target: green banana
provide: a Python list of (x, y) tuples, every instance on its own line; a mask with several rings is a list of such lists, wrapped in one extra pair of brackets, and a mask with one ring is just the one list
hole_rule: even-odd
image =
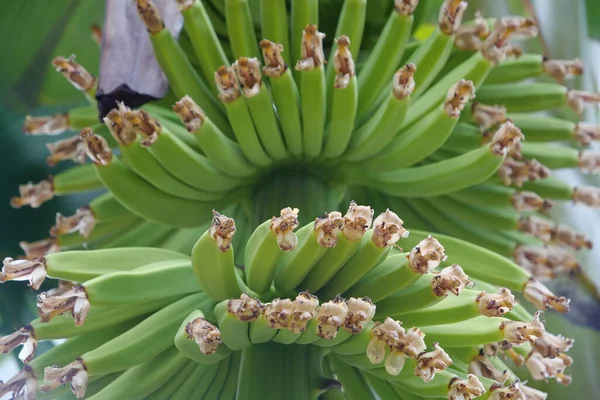
[(215, 364), (230, 356), (232, 352), (222, 342), (220, 332), (215, 326), (205, 319), (205, 314), (199, 310), (194, 310), (184, 319), (175, 336), (174, 341), (175, 346), (183, 355), (200, 364), (205, 365)]
[(237, 351), (252, 345), (249, 335), (249, 323), (257, 318), (263, 308), (262, 303), (257, 299), (252, 298), (243, 293), (239, 299), (224, 300), (215, 306), (214, 312), (223, 343), (227, 348), (233, 351)]
[(235, 58), (246, 57), (257, 57), (259, 53), (257, 45), (257, 40), (253, 26), (250, 10), (249, 1), (245, 0), (225, 0), (225, 17), (227, 26), (227, 30), (233, 54)]

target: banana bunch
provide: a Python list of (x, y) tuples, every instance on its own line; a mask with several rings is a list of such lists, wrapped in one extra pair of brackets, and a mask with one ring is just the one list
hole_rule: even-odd
[[(23, 371), (0, 384), (0, 395), (11, 393), (16, 398), (96, 398), (158, 399), (353, 398), (545, 399), (545, 395), (520, 383), (498, 356), (503, 354), (529, 370), (533, 379), (570, 382), (565, 370), (573, 361), (565, 354), (573, 341), (546, 332), (538, 314), (531, 315), (512, 295), (519, 292), (535, 309), (568, 312), (570, 300), (552, 294), (541, 281), (569, 273), (584, 277), (574, 254), (593, 245), (585, 236), (564, 224), (556, 224), (544, 212), (556, 201), (570, 201), (600, 208), (600, 188), (573, 186), (552, 176), (553, 169), (578, 168), (590, 173), (600, 171), (600, 154), (575, 148), (600, 139), (600, 127), (531, 113), (567, 106), (581, 114), (586, 103), (600, 101), (600, 96), (566, 88), (561, 82), (584, 71), (579, 61), (553, 60), (521, 52), (510, 40), (537, 36), (536, 22), (520, 16), (462, 22), (466, 1), (445, 0), (440, 8), (438, 28), (424, 42), (411, 41), (424, 5), (415, 0), (395, 0), (375, 40), (366, 31), (376, 17), (365, 0), (346, 0), (337, 12), (334, 38), (325, 35), (330, 19), (317, 0), (172, 0), (183, 16), (183, 31), (177, 40), (164, 25), (159, 7), (150, 0), (134, 1), (157, 59), (169, 83), (169, 95), (136, 109), (119, 102), (98, 122), (95, 95), (98, 81), (71, 57), (54, 59), (53, 64), (90, 102), (60, 115), (26, 118), (24, 132), (35, 136), (79, 132), (48, 145), (50, 165), (68, 161), (78, 164), (41, 182), (22, 185), (11, 205), (37, 208), (54, 197), (104, 189), (103, 193), (68, 217), (59, 213), (47, 239), (21, 243), (25, 257), (4, 259), (0, 281), (23, 280), (36, 291), (47, 277), (58, 279), (58, 287), (38, 295), (39, 318), (0, 340), (0, 351), (7, 352), (22, 344)], [(34, 359), (37, 341), (61, 338), (68, 340)], [(547, 74), (559, 83), (519, 82)], [(335, 210), (350, 202), (346, 214)]]

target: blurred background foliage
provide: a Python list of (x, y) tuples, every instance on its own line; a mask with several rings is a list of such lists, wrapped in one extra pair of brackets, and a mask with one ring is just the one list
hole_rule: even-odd
[[(21, 0), (17, 1), (2, 1), (0, 5), (0, 52), (4, 55), (0, 77), (0, 147), (2, 154), (0, 161), (4, 173), (0, 175), (0, 257), (13, 256), (22, 253), (17, 243), (22, 240), (31, 241), (46, 237), (57, 211), (68, 214), (87, 202), (87, 198), (55, 198), (39, 209), (11, 209), (9, 199), (16, 194), (18, 185), (30, 181), (37, 182), (60, 169), (46, 166), (47, 152), (43, 143), (54, 141), (53, 137), (32, 140), (21, 133), (25, 114), (44, 115), (65, 110), (83, 102), (84, 98), (53, 70), (50, 61), (54, 56), (76, 54), (77, 60), (93, 73), (97, 73), (99, 62), (99, 46), (92, 38), (91, 28), (102, 24), (105, 0)], [(578, 88), (597, 91), (600, 80), (600, 71), (594, 61), (600, 59), (600, 0), (469, 0), (469, 14), (481, 9), (485, 16), (513, 14), (533, 16), (540, 21), (541, 33), (539, 40), (530, 42), (528, 50), (545, 53), (555, 59), (581, 58), (586, 64), (586, 75), (574, 83)], [(571, 369), (573, 383), (567, 388), (554, 383), (545, 387), (551, 399), (578, 398), (597, 398), (600, 391), (600, 382), (597, 378), (600, 371), (600, 304), (581, 283), (573, 279), (565, 279), (556, 283), (555, 290), (574, 299), (573, 312), (566, 318), (551, 312), (545, 315), (548, 330), (563, 333), (577, 341), (571, 355), (577, 361)], [(0, 286), (0, 335), (13, 331), (35, 316), (35, 296), (20, 282), (11, 282)], [(554, 211), (562, 219), (589, 235), (595, 243), (600, 243), (600, 216), (597, 210), (580, 210), (566, 205)], [(365, 30), (379, 30), (392, 6), (391, 0), (368, 0), (368, 11), (374, 24)], [(583, 256), (582, 262), (593, 284), (600, 287), (600, 249), (596, 248)], [(435, 21), (441, 0), (422, 0), (418, 9), (424, 21)], [(331, 17), (332, 21), (323, 27), (334, 29), (337, 11), (344, 0), (323, 0), (321, 15)], [(600, 186), (600, 180), (570, 172), (564, 177), (572, 181)], [(584, 116), (588, 121), (599, 122), (597, 110)], [(425, 24), (416, 35), (426, 35), (431, 30)]]

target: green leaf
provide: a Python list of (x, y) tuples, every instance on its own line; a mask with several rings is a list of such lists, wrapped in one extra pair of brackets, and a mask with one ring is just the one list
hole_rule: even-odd
[(588, 26), (589, 34), (590, 37), (597, 40), (600, 40), (600, 10), (597, 0), (586, 0), (586, 14)]
[(57, 55), (67, 56), (76, 54), (78, 62), (85, 66), (92, 73), (97, 73), (99, 64), (99, 48), (91, 36), (91, 27), (102, 23), (104, 12), (104, 0), (69, 0), (48, 2), (43, 0), (3, 1), (0, 10), (0, 48), (5, 57), (0, 78), (0, 97), (12, 108), (28, 110), (39, 105), (73, 105), (83, 101), (83, 95), (77, 91), (59, 74), (52, 68), (51, 61)]

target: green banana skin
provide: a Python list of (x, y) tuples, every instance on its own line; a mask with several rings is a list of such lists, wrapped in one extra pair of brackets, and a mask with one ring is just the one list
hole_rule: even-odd
[(122, 206), (110, 192), (107, 192), (93, 199), (88, 205), (93, 214), (96, 221), (103, 221), (115, 219), (132, 215), (126, 208)]
[(249, 335), (250, 322), (239, 320), (235, 315), (230, 313), (228, 309), (229, 300), (226, 300), (219, 303), (215, 306), (214, 313), (222, 338), (223, 344), (233, 351), (236, 351), (244, 349), (252, 345)]
[(188, 323), (198, 318), (205, 318), (205, 314), (200, 310), (193, 310), (182, 322), (175, 336), (174, 341), (175, 347), (186, 357), (202, 365), (209, 365), (217, 363), (230, 356), (232, 352), (223, 344), (219, 345), (215, 353), (207, 355), (201, 352), (200, 349), (193, 339), (194, 338), (189, 338), (186, 329)]
[(326, 87), (324, 65), (319, 65), (310, 70), (300, 71), (301, 80), (300, 87), (301, 101), (303, 152), (307, 158), (315, 158), (321, 155), (326, 118)]
[(188, 361), (183, 367), (174, 374), (172, 378), (167, 381), (164, 385), (148, 396), (147, 395), (146, 400), (168, 400), (182, 384), (186, 381), (193, 371), (197, 366), (195, 362)]
[(362, 242), (361, 240), (349, 241), (342, 232), (338, 232), (338, 244), (333, 248), (328, 250), (324, 255), (314, 266), (297, 288), (314, 293), (318, 291), (326, 285), (333, 277), (353, 256), (358, 250)]
[(416, 49), (409, 58), (407, 62), (417, 64), (417, 70), (414, 75), (415, 85), (415, 90), (413, 93), (413, 98), (416, 99), (430, 87), (452, 53), (454, 41), (454, 36), (447, 35), (442, 32), (438, 28), (420, 45)]
[(131, 247), (129, 246), (140, 247), (150, 247), (155, 245), (160, 242), (168, 236), (175, 232), (175, 230), (155, 223), (146, 221), (134, 226), (130, 229), (128, 229), (119, 235), (110, 239), (101, 245), (104, 247), (108, 248)]
[[(212, 205), (195, 201), (178, 198), (158, 190), (138, 176), (114, 156), (109, 165), (95, 165), (96, 172), (103, 183), (125, 207), (135, 214), (154, 222), (172, 227), (187, 228), (197, 226), (208, 222)], [(141, 201), (145, 198), (153, 198), (152, 202)]]
[(566, 104), (568, 88), (559, 84), (551, 83), (527, 83), (518, 85), (510, 84), (497, 84), (483, 85), (477, 92), (477, 100), (485, 104), (496, 104), (505, 106), (509, 113), (518, 113), (542, 111), (550, 109), (558, 108)]
[(538, 77), (544, 73), (543, 66), (544, 57), (540, 54), (523, 54), (518, 57), (505, 60), (501, 62), (493, 69), (485, 80), (485, 84), (506, 84), (518, 82), (526, 79)]
[(278, 330), (270, 328), (267, 324), (267, 322), (263, 313), (261, 313), (258, 318), (250, 323), (249, 332), (249, 336), (252, 344), (259, 344), (268, 342), (272, 340), (278, 332)]
[(96, 400), (106, 400), (118, 398), (137, 399), (141, 400), (159, 388), (165, 383), (184, 366), (187, 361), (177, 350), (171, 347), (152, 359), (138, 365), (126, 371), (114, 381), (89, 399)]
[(184, 400), (191, 399), (194, 392), (201, 385), (208, 385), (215, 376), (219, 366), (219, 364), (211, 365), (203, 365), (201, 364), (196, 366), (196, 367), (189, 377), (177, 390), (171, 397), (171, 400)]
[[(358, 93), (357, 80), (354, 74), (345, 88), (334, 88), (327, 93), (331, 96), (331, 103), (328, 107), (329, 117), (329, 123), (324, 134), (324, 145), (322, 155), (323, 158), (333, 158), (341, 156), (347, 148), (350, 142), (352, 136), (358, 104)], [(328, 83), (328, 88), (333, 87), (333, 83)]]
[(39, 318), (34, 320), (30, 323), (34, 332), (34, 337), (38, 340), (53, 340), (72, 337), (95, 331), (95, 330), (114, 325), (160, 309), (169, 305), (178, 300), (182, 296), (175, 296), (171, 298), (157, 300), (146, 303), (142, 303), (118, 307), (99, 307), (90, 310), (83, 325), (78, 327), (73, 324), (73, 319), (67, 315), (58, 316), (43, 324)]
[(225, 0), (225, 18), (229, 38), (233, 54), (236, 59), (240, 57), (257, 57), (260, 53), (257, 44), (258, 43), (253, 26), (249, 5), (247, 0)]
[[(199, 292), (201, 289), (194, 277), (193, 269), (189, 260), (169, 260), (149, 264), (138, 268), (132, 271), (120, 271), (102, 275), (87, 282), (83, 285), (86, 295), (92, 306), (105, 306), (132, 303), (141, 303), (163, 298)], [(164, 285), (168, 281), (177, 282), (177, 285)]]
[(356, 252), (325, 287), (319, 291), (319, 297), (330, 299), (336, 295), (347, 291), (366, 274), (382, 262), (390, 251), (390, 247), (378, 247), (372, 241), (373, 230), (371, 229), (363, 236), (360, 247)]
[(287, 66), (288, 65), (292, 65), (291, 56), (291, 51), (289, 33), (288, 16), (285, 2), (281, 0), (261, 0), (260, 5), (261, 18), (262, 38), (269, 40), (282, 45), (285, 50), (282, 55)]
[(241, 361), (241, 352), (234, 352), (231, 357), (231, 362), (228, 376), (224, 386), (219, 394), (219, 397), (213, 399), (215, 400), (235, 400), (236, 395), (237, 391), (237, 383), (239, 378), (239, 374)]
[[(286, 70), (280, 77), (269, 77), (273, 99), (278, 111), (279, 121), (288, 151), (295, 157), (301, 157), (303, 145), (302, 143), (302, 121), (300, 99), (300, 94), (297, 86), (290, 69), (286, 67)], [(282, 54), (284, 58), (290, 54), (284, 51)]]
[(245, 258), (246, 266), (246, 281), (249, 288), (259, 294), (264, 294), (270, 290), (272, 279), (275, 273), (275, 269), (278, 261), (283, 253), (278, 244), (276, 235), (270, 229), (271, 220), (267, 220), (256, 228), (248, 240), (246, 247)]
[(350, 400), (367, 399), (375, 399), (372, 394), (370, 389), (359, 371), (355, 368), (334, 357), (330, 357), (330, 361), (339, 381), (346, 392), (347, 396)]
[(521, 151), (523, 156), (528, 159), (535, 159), (547, 167), (552, 169), (575, 168), (579, 167), (579, 161), (580, 151), (569, 147), (544, 143), (523, 143)]
[[(318, 24), (319, 18), (318, 0), (292, 0), (290, 6), (290, 27), (291, 35), (290, 33), (291, 49), (290, 53), (292, 63), (289, 65), (295, 65), (301, 58), (301, 48), (303, 31), (307, 25), (314, 24)], [(294, 76), (298, 84), (301, 85), (301, 79), (298, 78), (302, 75), (299, 71), (294, 71)]]
[(120, 371), (145, 362), (172, 346), (174, 334), (179, 326), (181, 319), (200, 304), (209, 307), (212, 303), (205, 294), (198, 293), (190, 295), (163, 308), (150, 316), (130, 330), (101, 346), (81, 356), (88, 372), (91, 376), (101, 374)]
[(492, 343), (504, 340), (503, 332), (499, 328), (503, 321), (508, 321), (507, 319), (498, 317), (489, 317), (479, 316), (468, 320), (468, 323), (464, 321), (448, 324), (432, 326), (425, 326), (420, 329), (426, 334), (426, 340), (431, 343), (438, 341), (444, 344), (444, 347), (461, 347), (476, 346), (482, 343)]
[(569, 183), (555, 177), (550, 176), (550, 177), (535, 181), (528, 182), (524, 182), (520, 189), (523, 190), (532, 191), (545, 198), (548, 198), (554, 200), (572, 200), (573, 198), (574, 188)]
[(550, 116), (539, 116), (522, 113), (511, 113), (507, 115), (523, 133), (526, 137), (527, 143), (532, 142), (538, 142), (561, 141), (571, 142), (575, 140), (576, 123), (563, 119)]
[(396, 293), (377, 303), (377, 309), (375, 318), (380, 319), (384, 318), (388, 316), (395, 318), (405, 313), (432, 306), (444, 300), (448, 296), (437, 296), (434, 292), (431, 285), (431, 281), (435, 274), (425, 274), (412, 285)]
[(52, 176), (52, 186), (55, 195), (59, 196), (80, 193), (102, 188), (103, 183), (94, 172), (94, 168), (92, 164), (83, 164), (71, 168)]
[(222, 391), (226, 382), (230, 378), (228, 377), (232, 362), (232, 358), (230, 357), (221, 362), (219, 369), (215, 378), (211, 384), (209, 390), (204, 394), (203, 399), (219, 399)]
[(465, 290), (458, 296), (450, 296), (443, 301), (420, 310), (411, 311), (403, 314), (397, 317), (407, 326), (420, 326), (441, 325), (464, 321), (481, 315), (478, 310), (476, 300), (477, 296), (480, 292), (476, 290)]
[(518, 222), (521, 216), (513, 207), (505, 207), (501, 208), (489, 207), (481, 207), (476, 204), (470, 204), (468, 209), (465, 208), (465, 204), (457, 201), (448, 196), (440, 196), (432, 199), (432, 203), (444, 210), (449, 214), (461, 218), (461, 220), (469, 224), (478, 225), (484, 222), (488, 229), (501, 229), (514, 230), (518, 229)]
[[(45, 256), (45, 265), (48, 276), (57, 279), (79, 282), (84, 282), (105, 274), (120, 271), (130, 271), (153, 262), (176, 260), (189, 262), (190, 258), (186, 255), (163, 249), (142, 247), (124, 248), (74, 251), (53, 253)], [(81, 259), (85, 259), (85, 264), (82, 264)]]

